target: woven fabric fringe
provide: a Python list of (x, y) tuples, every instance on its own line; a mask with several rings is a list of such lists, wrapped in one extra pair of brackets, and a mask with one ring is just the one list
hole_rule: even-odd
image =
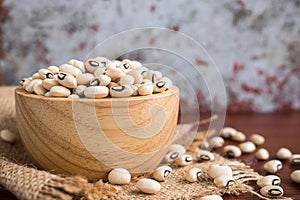
[[(50, 200), (67, 200), (76, 199), (80, 200), (117, 199), (196, 199), (202, 196), (213, 194), (217, 194), (222, 195), (226, 194), (233, 195), (239, 195), (246, 192), (249, 192), (263, 199), (269, 200), (269, 198), (263, 197), (258, 193), (251, 186), (247, 185), (249, 182), (258, 180), (261, 176), (248, 166), (241, 162), (234, 160), (228, 160), (215, 153), (215, 160), (211, 162), (195, 163), (189, 166), (183, 167), (172, 166), (173, 171), (166, 181), (161, 183), (162, 187), (161, 191), (155, 195), (147, 195), (139, 192), (134, 183), (143, 177), (149, 177), (149, 174), (133, 177), (130, 185), (120, 186), (115, 186), (105, 183), (101, 180), (95, 183), (89, 183), (84, 177), (69, 177), (52, 173), (37, 169), (23, 147), (19, 138), (15, 144), (8, 144), (0, 140), (0, 185), (11, 192), (18, 198), (22, 200), (33, 200), (37, 199)], [(2, 87), (0, 90), (0, 130), (6, 128), (17, 134), (14, 104), (14, 91), (15, 87)], [(217, 188), (207, 173), (210, 164), (218, 164), (227, 165), (232, 168), (236, 184), (228, 188)], [(197, 167), (202, 169), (202, 176), (201, 180), (194, 183), (189, 183), (184, 180), (185, 174), (188, 169), (193, 167)], [(194, 151), (195, 147), (202, 143), (204, 133), (200, 133), (196, 138), (194, 142), (188, 150), (192, 154)], [(284, 200), (289, 198), (280, 198)]]

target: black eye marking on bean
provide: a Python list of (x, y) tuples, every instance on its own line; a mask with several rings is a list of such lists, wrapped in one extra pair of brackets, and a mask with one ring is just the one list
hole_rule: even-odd
[(155, 83), (157, 79), (157, 78), (156, 74), (153, 74), (152, 77), (152, 82)]
[(275, 179), (272, 181), (272, 185), (279, 185), (280, 184), (280, 180), (279, 179)]
[(61, 80), (62, 80), (68, 75), (64, 73), (59, 73), (58, 75), (58, 79)]
[(46, 73), (46, 78), (50, 78), (54, 75), (50, 72)]
[(101, 66), (98, 64), (100, 63), (94, 60), (90, 60), (89, 63), (92, 67), (96, 67)]
[(104, 62), (101, 62), (102, 67), (106, 67), (106, 62), (102, 61)]
[(175, 152), (171, 154), (170, 157), (171, 159), (175, 159), (178, 158), (179, 154), (178, 152)]
[(228, 156), (226, 157), (233, 158), (235, 157), (235, 155), (233, 151), (227, 151), (226, 155)]
[(202, 173), (201, 171), (200, 171), (196, 173), (197, 178), (201, 178), (200, 177)]
[(125, 69), (129, 69), (130, 65), (128, 63), (124, 63), (123, 66)]
[(22, 87), (25, 81), (25, 79), (22, 79), (20, 82), (20, 84)]
[(165, 81), (158, 81), (156, 84), (157, 87), (160, 88), (164, 87), (166, 83)]
[(273, 196), (279, 196), (283, 193), (278, 189), (271, 189), (268, 191), (268, 195)]
[(279, 170), (282, 168), (282, 164), (278, 164), (277, 167), (278, 171)]
[(229, 180), (226, 185), (226, 187), (227, 187), (231, 186), (235, 184), (235, 181), (233, 180)]
[(124, 90), (125, 86), (119, 85), (121, 86), (114, 86), (113, 85), (112, 90), (119, 92), (120, 92)]
[(205, 161), (209, 161), (210, 159), (208, 155), (200, 155), (200, 159)]
[(168, 175), (172, 172), (169, 170), (165, 170), (164, 175), (164, 177), (170, 176)]
[(146, 72), (148, 71), (145, 70), (141, 72), (141, 76), (142, 75)]
[(90, 81), (90, 85), (96, 86), (94, 85), (99, 85), (99, 81), (98, 78), (95, 78)]
[(191, 156), (187, 156), (185, 159), (186, 162), (192, 162), (192, 160), (193, 160)]

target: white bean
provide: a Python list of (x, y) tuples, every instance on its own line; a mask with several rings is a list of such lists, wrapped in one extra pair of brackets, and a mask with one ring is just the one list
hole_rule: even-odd
[(290, 175), (291, 179), (295, 182), (300, 184), (300, 170), (297, 170), (293, 171)]
[(237, 130), (231, 127), (224, 127), (221, 131), (221, 135), (222, 137), (228, 139), (226, 138), (231, 138), (231, 136), (235, 134), (237, 131)]
[(131, 87), (133, 91), (132, 96), (137, 96), (138, 94), (138, 86), (136, 85), (130, 85), (130, 87)]
[(54, 74), (49, 70), (47, 69), (40, 69), (38, 72), (41, 79), (52, 78)]
[(104, 57), (95, 57), (94, 59), (99, 62), (101, 68), (103, 68), (107, 67), (107, 66), (111, 61), (108, 59)]
[(109, 89), (105, 86), (91, 86), (87, 87), (84, 91), (84, 95), (89, 98), (95, 98), (95, 99), (107, 97), (109, 93)]
[(119, 84), (124, 85), (133, 85), (135, 81), (134, 79), (135, 78), (130, 75), (125, 75), (121, 77), (119, 83)]
[(176, 151), (171, 151), (167, 153), (164, 158), (164, 161), (168, 163), (174, 162), (180, 155), (180, 153)]
[(84, 74), (79, 74), (76, 78), (77, 84), (84, 85), (89, 84), (92, 79), (94, 78), (93, 74), (89, 73), (82, 73)]
[(142, 84), (138, 89), (139, 96), (140, 95), (144, 96), (148, 95), (151, 95), (153, 92), (153, 85), (148, 83), (144, 84)]
[(35, 79), (41, 79), (42, 77), (41, 78), (38, 72), (37, 72), (33, 74), (32, 77), (33, 81)]
[(134, 64), (133, 62), (132, 64), (132, 61), (128, 59), (124, 59), (124, 61), (123, 59), (120, 65), (119, 65), (122, 70), (126, 73), (127, 73), (136, 68)]
[(243, 153), (250, 153), (255, 151), (256, 149), (256, 147), (254, 143), (249, 141), (247, 142), (241, 143), (239, 146), (239, 147)]
[(111, 171), (110, 172), (108, 175), (108, 181), (112, 184), (116, 184), (120, 185), (129, 184), (131, 179), (131, 176), (128, 170), (121, 168), (116, 168)]
[(260, 160), (268, 160), (270, 156), (268, 150), (264, 148), (262, 148), (258, 150), (255, 154), (256, 158)]
[(60, 66), (59, 67), (60, 72), (62, 72), (70, 74), (75, 77), (76, 77), (80, 74), (82, 74), (82, 71), (81, 70), (77, 68), (72, 65), (67, 64), (63, 64)]
[(143, 72), (143, 77), (144, 79), (148, 79), (149, 80), (153, 83), (157, 82), (158, 78), (157, 79), (157, 75), (153, 70), (150, 70), (146, 71), (144, 74)]
[(132, 61), (133, 64), (135, 69), (141, 67), (142, 67), (142, 65), (139, 61), (133, 60)]
[(28, 78), (24, 78), (20, 81), (20, 84), (24, 89), (25, 87), (32, 79)]
[(194, 168), (196, 167), (189, 169), (186, 174), (185, 179), (189, 182), (191, 183), (195, 182), (200, 179), (201, 173), (202, 175), (202, 170), (199, 168)]
[(85, 64), (81, 61), (74, 59), (72, 59), (68, 61), (68, 65), (69, 64), (81, 70), (82, 73), (85, 73), (86, 69), (85, 71)]
[(94, 73), (94, 77), (99, 77), (101, 75), (105, 75), (106, 71), (106, 68), (104, 67), (100, 67), (96, 69)]
[(61, 85), (66, 87), (68, 88), (72, 88), (72, 89), (77, 87), (77, 82), (75, 77), (70, 74), (62, 72), (60, 72), (57, 76), (57, 80)]
[(161, 166), (157, 168), (156, 168), (152, 174), (153, 178), (158, 181), (165, 181), (170, 174), (171, 174), (172, 170), (172, 168), (168, 166)]
[(264, 196), (269, 197), (279, 197), (283, 196), (283, 192), (284, 193), (282, 188), (280, 186), (276, 186), (272, 185), (273, 186), (266, 186), (260, 189), (260, 193)]
[(260, 187), (268, 186), (273, 185), (280, 185), (281, 181), (280, 177), (279, 177), (275, 175), (268, 175), (266, 176), (265, 176), (261, 178), (257, 181), (257, 185)]
[(214, 159), (214, 155), (209, 151), (200, 149), (198, 153), (197, 151), (196, 159), (197, 157), (198, 161), (202, 161), (200, 162), (207, 161), (213, 161)]
[(192, 164), (193, 160), (193, 157), (191, 155), (187, 155), (186, 154), (182, 155), (178, 158), (177, 158), (175, 162), (176, 162), (177, 165), (182, 166), (186, 166)]
[(134, 79), (134, 84), (139, 84), (143, 81), (143, 77), (140, 73), (140, 72), (136, 70), (133, 70), (127, 73), (127, 74), (132, 76)]
[(0, 136), (1, 140), (7, 143), (8, 143), (12, 144), (16, 142), (17, 138), (16, 134), (7, 129), (3, 129), (2, 131), (1, 129)]
[(35, 92), (34, 91), (33, 87), (34, 87), (35, 84), (41, 82), (39, 81), (43, 81), (40, 79), (34, 79), (31, 81), (27, 83), (29, 84), (26, 84), (24, 89), (28, 92), (31, 93)]
[(228, 166), (224, 166), (213, 164), (209, 166), (208, 172), (209, 176), (214, 179), (221, 176), (225, 175), (232, 176), (232, 169)]
[(84, 94), (84, 92), (87, 87), (88, 86), (83, 85), (79, 85), (74, 89), (74, 93), (80, 96), (83, 96)]
[(43, 95), (46, 97), (51, 97), (51, 95), (50, 91), (47, 92)]
[(221, 196), (217, 195), (209, 195), (207, 196), (202, 197), (198, 200), (223, 200), (223, 198)]
[(85, 66), (88, 72), (93, 73), (100, 67), (101, 67), (100, 63), (95, 59), (89, 59), (85, 62)]
[(171, 80), (172, 79), (170, 79), (167, 77), (163, 77), (159, 79), (159, 81), (163, 81), (167, 84), (164, 85), (168, 88), (170, 88), (173, 84)]
[(144, 178), (141, 179), (136, 183), (136, 187), (141, 191), (148, 194), (154, 194), (158, 193), (161, 189), (161, 185), (156, 181), (152, 179)]
[(50, 95), (54, 97), (68, 97), (71, 93), (69, 89), (65, 87), (61, 86), (53, 86), (50, 90)]
[(186, 148), (180, 144), (171, 144), (168, 148), (168, 152), (175, 152), (175, 151), (179, 153), (179, 157), (180, 156), (186, 153)]
[(159, 81), (158, 81), (155, 83), (153, 83), (153, 93), (162, 93), (162, 92), (167, 90), (169, 88), (166, 86), (166, 82), (161, 80)]
[(50, 67), (46, 68), (54, 74), (58, 74), (59, 72), (59, 68), (56, 66), (48, 66)]
[(278, 160), (271, 160), (267, 162), (266, 162), (263, 167), (266, 171), (272, 174), (274, 174), (282, 168), (282, 162)]
[(289, 149), (285, 148), (281, 148), (277, 151), (276, 155), (278, 159), (285, 160), (289, 159), (292, 155), (292, 153)]
[(54, 86), (58, 86), (59, 84), (57, 80), (53, 79), (52, 79), (47, 78), (43, 80), (42, 83), (43, 87), (48, 90), (49, 90)]
[(40, 79), (35, 79), (38, 80), (33, 86), (33, 90), (35, 94), (40, 95), (44, 95), (47, 91), (43, 86), (42, 82), (43, 83), (44, 82)]
[(68, 96), (68, 98), (75, 99), (81, 98), (76, 94), (70, 94), (72, 95)]
[(264, 144), (265, 140), (265, 139), (262, 135), (256, 134), (252, 134), (249, 138), (249, 140), (255, 144), (256, 145), (260, 145)]
[(229, 175), (223, 175), (221, 176), (220, 176), (214, 179), (214, 182), (216, 186), (221, 187), (229, 187), (235, 184), (235, 181), (233, 177)]
[(239, 131), (235, 132), (233, 135), (232, 134), (230, 139), (237, 142), (243, 142), (247, 139), (246, 138), (245, 134)]
[(223, 151), (227, 157), (234, 158), (240, 157), (242, 154), (241, 149), (236, 146), (232, 145), (228, 145), (224, 147)]
[(289, 160), (292, 165), (300, 165), (300, 154), (293, 154), (290, 158)]
[(119, 65), (119, 61), (112, 61), (112, 63), (111, 61), (107, 67), (106, 74), (107, 75), (113, 80), (111, 81), (116, 81), (122, 77), (124, 75), (125, 75), (124, 71), (120, 68), (117, 66)]
[(216, 136), (209, 139), (209, 145), (213, 147), (214, 148), (219, 148), (223, 146), (225, 142), (223, 138), (221, 137)]
[(132, 95), (133, 94), (133, 90), (130, 86), (126, 85), (118, 85), (116, 86), (112, 86), (110, 89), (110, 95), (113, 97), (128, 97)]

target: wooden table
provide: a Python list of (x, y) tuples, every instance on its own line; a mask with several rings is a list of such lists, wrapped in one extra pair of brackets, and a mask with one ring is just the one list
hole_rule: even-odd
[[(260, 133), (266, 137), (266, 143), (261, 146), (268, 149), (272, 158), (275, 158), (276, 151), (281, 147), (288, 147), (292, 152), (296, 153), (300, 153), (300, 112), (294, 112), (290, 113), (262, 114), (227, 114), (225, 125), (234, 127), (242, 131), (247, 135), (254, 133)], [(284, 167), (277, 175), (281, 176), (282, 182), (281, 186), (284, 188), (285, 196), (290, 197), (294, 199), (300, 199), (300, 184), (297, 184), (291, 181), (290, 174), (293, 170), (300, 169), (300, 166), (291, 166), (288, 162), (284, 162)], [(264, 161), (257, 161), (252, 153), (247, 155), (243, 155), (240, 159), (253, 167), (257, 171), (264, 175), (266, 175), (262, 168)], [(0, 200), (14, 200), (16, 199), (12, 194), (7, 191), (0, 189)], [(250, 194), (245, 194), (238, 197), (225, 196), (224, 199), (229, 200), (238, 199), (242, 200), (243, 199), (259, 199)], [(231, 142), (227, 142), (228, 145)]]

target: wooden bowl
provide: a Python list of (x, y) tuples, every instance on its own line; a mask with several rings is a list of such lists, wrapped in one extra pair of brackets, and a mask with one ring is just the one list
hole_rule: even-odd
[(77, 99), (46, 97), (28, 93), (21, 88), (15, 90), (17, 121), (18, 127), (23, 144), (37, 165), (47, 170), (69, 175), (79, 175), (84, 176), (91, 180), (95, 180), (101, 178), (106, 178), (108, 172), (113, 168), (120, 167), (128, 169), (132, 173), (146, 172), (153, 169), (159, 164), (166, 152), (166, 148), (173, 140), (176, 131), (179, 103), (179, 88), (173, 87), (163, 93), (146, 96), (140, 96), (125, 98)]

